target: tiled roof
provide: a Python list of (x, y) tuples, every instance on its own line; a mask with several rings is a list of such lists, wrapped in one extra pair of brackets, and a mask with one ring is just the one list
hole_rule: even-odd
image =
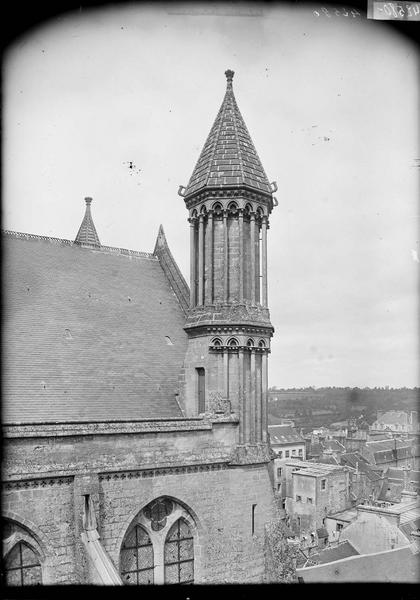
[(356, 468), (356, 465), (359, 464), (359, 467), (361, 462), (366, 463), (366, 459), (361, 456), (358, 452), (353, 452), (355, 453), (344, 453), (340, 456), (341, 464)]
[(310, 560), (315, 564), (324, 564), (334, 562), (352, 556), (358, 555), (359, 553), (350, 542), (347, 541), (340, 543), (336, 546), (329, 547), (320, 551), (316, 554), (311, 554)]
[(349, 466), (356, 469), (356, 468), (361, 472), (365, 473), (368, 478), (372, 481), (376, 481), (382, 478), (378, 473), (374, 471), (364, 458), (358, 453), (347, 453), (340, 456), (340, 461), (342, 465)]
[(220, 109), (206, 141), (185, 191), (185, 197), (190, 196), (204, 187), (229, 187), (243, 185), (271, 195), (272, 190), (235, 99), (232, 87), (233, 71), (226, 71), (227, 80), (227, 89)]
[(88, 244), (92, 245), (99, 246), (100, 244), (99, 238), (92, 218), (90, 207), (91, 201), (92, 203), (92, 198), (86, 197), (85, 200), (86, 204), (86, 208), (84, 217), (75, 239), (75, 244)]
[(11, 233), (3, 236), (4, 295), (3, 328), (3, 423), (125, 420), (182, 417), (175, 395), (186, 348), (185, 316), (157, 258), (150, 254), (105, 247), (95, 248), (81, 247), (68, 240), (51, 239), (25, 234)]
[(281, 444), (287, 444), (300, 443), (304, 445), (305, 441), (299, 433), (293, 428), (289, 426), (277, 426), (271, 425), (267, 428), (270, 435), (270, 441), (272, 445)]
[(398, 450), (399, 451), (403, 449), (410, 449), (413, 445), (410, 440), (397, 440), (392, 438), (387, 440), (373, 441), (366, 442), (366, 447), (375, 454)]

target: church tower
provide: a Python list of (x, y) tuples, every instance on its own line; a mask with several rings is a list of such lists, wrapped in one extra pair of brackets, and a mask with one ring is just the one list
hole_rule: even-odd
[(236, 457), (239, 462), (253, 462), (253, 457), (259, 461), (267, 456), (267, 360), (270, 349), (270, 339), (274, 330), (270, 322), (267, 287), (267, 235), (270, 213), (277, 202), (273, 195), (277, 188), (275, 183), (269, 183), (235, 99), (232, 83), (234, 71), (226, 70), (227, 89), (221, 106), (187, 186), (180, 186), (178, 193), (183, 197), (189, 214), (190, 232), (190, 305), (185, 327), (188, 337), (188, 345), (184, 367), (185, 386), (180, 398), (186, 417), (207, 414), (215, 419), (219, 415), (229, 416), (238, 423)]

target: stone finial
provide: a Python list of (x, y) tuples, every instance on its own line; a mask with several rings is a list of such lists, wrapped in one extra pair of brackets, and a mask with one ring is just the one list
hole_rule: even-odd
[(90, 206), (89, 205), (92, 203), (92, 198), (90, 197), (85, 197), (85, 201), (86, 205)]
[(232, 89), (232, 84), (234, 73), (234, 71), (229, 69), (225, 71), (225, 75), (227, 79), (227, 89)]

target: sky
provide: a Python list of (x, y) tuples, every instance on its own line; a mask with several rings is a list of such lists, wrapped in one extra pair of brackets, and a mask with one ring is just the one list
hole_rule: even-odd
[(271, 214), (268, 244), (269, 305), (274, 334), (269, 365), (269, 384), (279, 387), (330, 386), (418, 386), (419, 169), (415, 165), (419, 156), (419, 58), (417, 48), (383, 22), (367, 20), (365, 16), (317, 16), (314, 5), (239, 5), (239, 14), (225, 6), (161, 4), (117, 4), (64, 14), (26, 33), (7, 49), (3, 67), (3, 228), (74, 240), (84, 214), (84, 196), (93, 196), (92, 213), (100, 241), (105, 245), (152, 252), (160, 223), (164, 228), (169, 246), (185, 277), (189, 278), (189, 233), (185, 206), (177, 191), (180, 184), (186, 186), (224, 96), (226, 68), (235, 70), (233, 85), (237, 101), (270, 182), (276, 180), (278, 205)]

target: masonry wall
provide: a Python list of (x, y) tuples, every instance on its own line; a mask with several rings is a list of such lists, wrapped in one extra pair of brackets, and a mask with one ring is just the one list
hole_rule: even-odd
[[(42, 437), (15, 437), (7, 440), (3, 498), (4, 516), (25, 528), (38, 542), (47, 559), (43, 582), (48, 583), (89, 583), (92, 572), (85, 556), (80, 538), (85, 494), (91, 495), (95, 506), (101, 541), (118, 570), (121, 545), (128, 527), (137, 514), (152, 500), (163, 495), (173, 497), (190, 513), (197, 526), (196, 565), (196, 580), (204, 582), (261, 582), (264, 575), (263, 539), (265, 523), (273, 518), (273, 493), (266, 464), (228, 466), (237, 424), (228, 421), (219, 423), (205, 424), (192, 421), (189, 426), (203, 428), (190, 431), (164, 431), (92, 435), (52, 436), (55, 427), (45, 429)], [(251, 527), (254, 504), (254, 533)]]
[(7, 478), (19, 478), (38, 476), (58, 476), (83, 473), (88, 471), (99, 472), (126, 469), (153, 468), (157, 465), (179, 465), (224, 461), (228, 461), (235, 441), (236, 423), (228, 419), (224, 422), (211, 424), (201, 422), (178, 422), (163, 421), (154, 425), (155, 431), (144, 430), (131, 433), (99, 434), (90, 435), (88, 426), (79, 426), (77, 431), (85, 431), (85, 435), (71, 435), (59, 437), (47, 437), (48, 430), (44, 430), (45, 437), (12, 438), (6, 442), (3, 477), (7, 474)]
[(73, 483), (72, 478), (47, 481), (35, 488), (29, 485), (20, 487), (4, 488), (2, 496), (2, 516), (21, 526), (37, 541), (44, 554), (43, 569), (43, 583), (78, 583), (75, 562), (75, 547), (74, 540), (75, 520), (73, 498)]
[[(274, 517), (272, 502), (272, 491), (266, 466), (246, 466), (248, 467), (229, 468), (212, 471), (172, 475), (143, 479), (123, 480), (119, 477), (101, 480), (101, 519), (104, 544), (115, 565), (119, 565), (119, 554), (125, 532), (138, 512), (154, 498), (164, 495), (174, 498), (192, 513), (198, 528), (198, 542), (195, 569), (197, 583), (223, 583), (262, 582), (264, 574), (264, 559), (263, 544), (265, 523)], [(252, 516), (254, 504), (254, 536), (252, 532)]]
[[(321, 527), (323, 519), (328, 515), (345, 509), (351, 506), (349, 495), (349, 473), (346, 471), (338, 471), (335, 473), (333, 472), (322, 478), (317, 478), (316, 505), (316, 517), (317, 527)], [(326, 479), (326, 490), (321, 489), (321, 479)]]

